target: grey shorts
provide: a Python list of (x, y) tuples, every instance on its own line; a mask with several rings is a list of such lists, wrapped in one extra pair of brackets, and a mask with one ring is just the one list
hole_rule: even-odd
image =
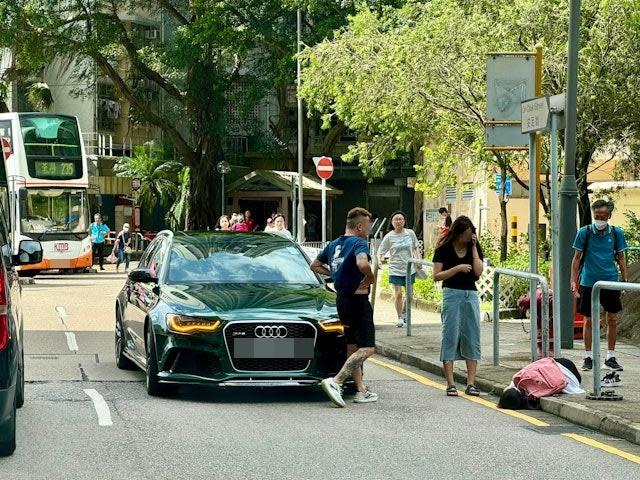
[(466, 360), (480, 360), (481, 356), (480, 337), (480, 309), (478, 292), (474, 290), (462, 290), (447, 288), (443, 288), (443, 300), (441, 316), (442, 324), (441, 361)]

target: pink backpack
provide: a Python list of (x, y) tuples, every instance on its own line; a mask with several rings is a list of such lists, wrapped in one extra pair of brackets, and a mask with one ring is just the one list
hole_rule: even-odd
[(555, 394), (560, 392), (567, 386), (568, 382), (554, 359), (550, 358), (543, 358), (526, 366), (514, 375), (513, 380), (515, 387), (524, 392), (528, 397), (537, 399)]

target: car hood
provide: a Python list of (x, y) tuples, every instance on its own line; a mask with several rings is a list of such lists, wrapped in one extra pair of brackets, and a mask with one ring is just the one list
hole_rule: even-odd
[(256, 319), (293, 319), (323, 320), (337, 317), (334, 294), (321, 286), (267, 284), (269, 285), (180, 284), (182, 285), (161, 285), (160, 300), (168, 309), (178, 314), (189, 315), (214, 315), (223, 320)]

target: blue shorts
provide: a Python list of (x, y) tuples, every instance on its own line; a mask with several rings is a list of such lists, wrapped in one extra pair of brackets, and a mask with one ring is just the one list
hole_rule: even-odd
[[(389, 275), (389, 283), (393, 285), (404, 286), (406, 286), (406, 276), (393, 275)], [(415, 274), (411, 274), (411, 283), (415, 283)]]

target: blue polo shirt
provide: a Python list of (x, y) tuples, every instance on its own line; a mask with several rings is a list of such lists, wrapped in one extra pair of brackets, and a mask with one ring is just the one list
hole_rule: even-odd
[(105, 234), (109, 233), (110, 229), (106, 224), (98, 224), (94, 222), (90, 226), (89, 231), (91, 238), (92, 243), (105, 243)]
[(324, 264), (329, 266), (336, 291), (340, 294), (353, 295), (364, 278), (364, 276), (357, 266), (356, 259), (359, 254), (365, 253), (370, 260), (369, 246), (365, 239), (355, 236), (342, 236), (337, 239), (329, 243), (318, 255), (317, 259)]
[[(625, 251), (628, 247), (625, 239), (623, 230), (619, 227), (615, 227), (609, 225), (602, 231), (597, 230), (593, 224), (579, 229), (574, 242), (573, 248), (584, 253), (584, 260), (579, 282), (583, 287), (591, 287), (598, 281), (618, 281), (618, 268), (614, 253), (619, 253)], [(612, 232), (615, 228), (615, 236)], [(587, 242), (587, 234), (589, 238)]]

